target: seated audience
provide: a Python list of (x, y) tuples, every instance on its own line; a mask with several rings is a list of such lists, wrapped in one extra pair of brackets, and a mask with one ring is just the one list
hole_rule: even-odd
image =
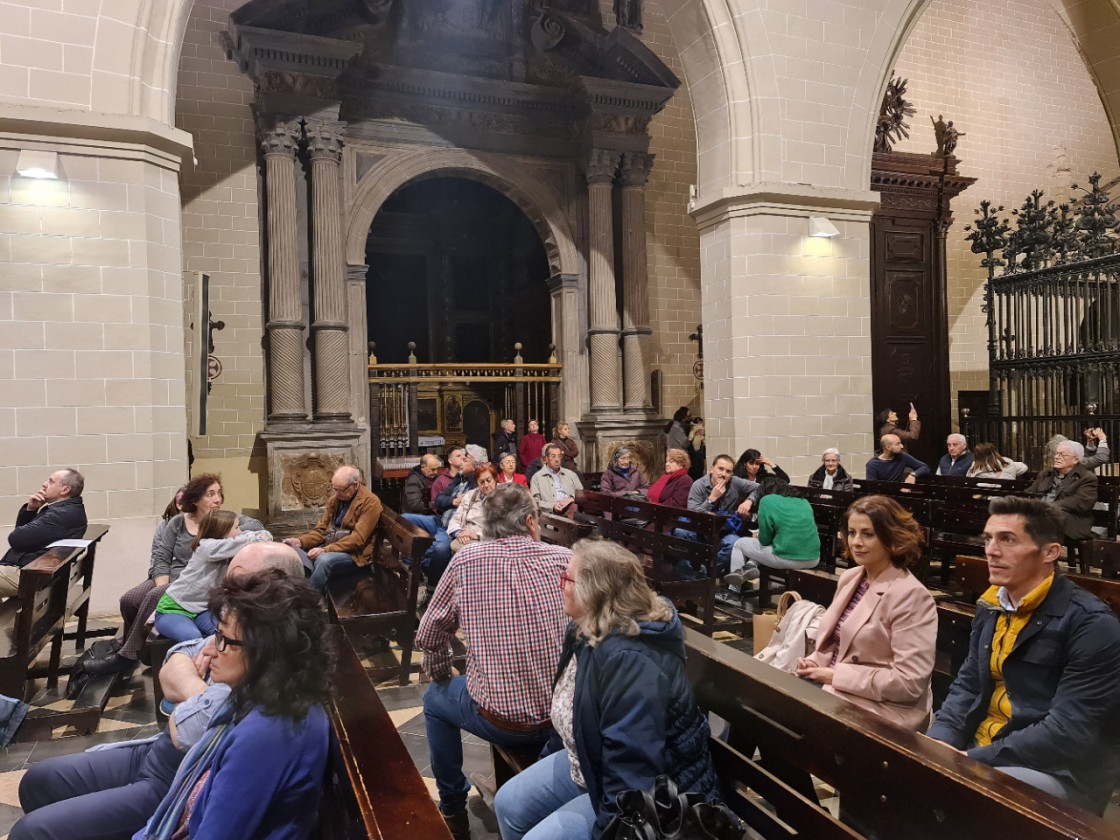
[(322, 705), (329, 699), (334, 652), (326, 635), (327, 619), (317, 592), (305, 581), (292, 579), (275, 569), (229, 579), (211, 593), (210, 612), (220, 616), (219, 626), (207, 648), (213, 680), (230, 686), (230, 698), (214, 715), (204, 736), (184, 759), (167, 794), (134, 840), (161, 840), (175, 836), (195, 838), (308, 838), (314, 828), (330, 749), (330, 722)]
[(464, 494), (461, 504), (456, 509), (446, 532), (451, 539), (450, 547), (453, 554), (469, 543), (484, 539), (484, 501), (497, 486), (497, 471), (492, 464), (486, 464), (475, 470), (475, 480), (478, 486)]
[(542, 468), (536, 472), (530, 482), (530, 490), (542, 511), (571, 516), (575, 511), (575, 493), (584, 488), (577, 474), (562, 466), (563, 456), (563, 449), (554, 442), (545, 446), (542, 456)]
[(241, 533), (236, 514), (230, 511), (212, 510), (204, 516), (194, 543), (195, 551), (182, 574), (168, 586), (156, 608), (155, 629), (162, 636), (176, 642), (182, 642), (211, 635), (216, 628), (217, 621), (206, 608), (210, 590), (224, 579), (227, 567), (235, 555), (251, 542), (272, 540), (272, 535), (265, 530)]
[[(146, 823), (169, 789), (182, 757), (204, 734), (212, 717), (228, 698), (229, 686), (209, 681), (209, 658), (201, 653), (212, 639), (184, 643), (173, 648), (159, 674), (166, 698), (176, 705), (170, 713), (168, 727), (155, 738), (117, 744), (110, 747), (50, 758), (31, 767), (20, 780), (19, 797), (26, 814), (8, 835), (15, 840), (101, 840), (112, 837), (129, 838)], [(303, 566), (294, 549), (277, 543), (259, 542), (243, 548), (229, 565), (228, 576), (233, 578), (276, 567), (294, 579), (303, 580)]]
[(356, 466), (344, 465), (336, 470), (331, 479), (332, 492), (322, 516), (314, 529), (298, 537), (283, 540), (286, 544), (306, 552), (306, 557), (315, 564), (309, 581), (320, 592), (326, 592), (328, 581), (332, 578), (354, 573), (371, 562), (374, 548), (374, 534), (382, 512), (382, 504), (363, 482), (361, 473)]
[(528, 433), (523, 435), (518, 445), (518, 458), (521, 468), (527, 471), (530, 464), (540, 459), (546, 441), (544, 435), (540, 433), (540, 425), (537, 420), (533, 419), (528, 422)]
[(974, 453), (974, 461), (968, 472), (969, 477), (1007, 479), (1015, 479), (1027, 472), (1029, 467), (1024, 463), (1015, 461), (999, 454), (994, 444), (986, 442), (981, 442), (976, 445)]
[[(118, 651), (111, 656), (89, 662), (85, 669), (92, 674), (126, 672), (136, 667), (140, 651), (148, 635), (148, 623), (168, 585), (177, 578), (186, 566), (194, 551), (193, 545), (203, 518), (208, 511), (221, 509), (224, 499), (220, 475), (205, 473), (191, 479), (175, 499), (175, 505), (182, 511), (158, 525), (153, 539), (151, 560), (147, 580), (120, 596), (120, 608), (123, 622)], [(237, 520), (242, 532), (263, 530), (264, 526), (257, 520), (239, 513)]]
[(445, 530), (462, 498), (465, 493), (476, 486), (473, 478), (476, 467), (480, 465), (466, 449), (453, 449), (448, 459), (449, 467), (444, 473), (437, 477), (432, 486), (433, 504), (439, 527)]
[(854, 480), (846, 471), (841, 463), (839, 449), (829, 448), (822, 455), (822, 466), (815, 471), (809, 478), (807, 483), (809, 487), (826, 490), (849, 491), (854, 490)]
[(627, 447), (619, 445), (611, 456), (611, 464), (601, 477), (600, 486), (600, 492), (606, 495), (618, 497), (630, 494), (646, 495), (650, 485), (638, 466), (632, 463), (632, 451)]
[(797, 497), (789, 483), (774, 476), (763, 479), (759, 492), (757, 537), (742, 537), (734, 543), (730, 564), (730, 573), (724, 576), (724, 582), (732, 586), (732, 594), (738, 599), (738, 588), (743, 582), (757, 579), (760, 575), (759, 564), (776, 569), (811, 569), (818, 565), (820, 558), (820, 540), (812, 508), (807, 500)]
[(797, 675), (822, 685), (830, 692), (906, 728), (921, 731), (928, 723), (932, 706), (931, 678), (934, 666), (938, 623), (935, 604), (927, 588), (907, 570), (921, 556), (922, 532), (912, 515), (886, 496), (862, 496), (847, 509), (840, 529), (847, 559), (855, 564), (841, 575), (833, 601), (821, 619), (814, 652), (798, 662)]
[(740, 456), (735, 465), (733, 473), (737, 477), (760, 483), (769, 476), (776, 476), (788, 482), (790, 481), (788, 474), (781, 468), (764, 456), (757, 449), (747, 448)]
[[(553, 681), (566, 627), (558, 583), (572, 556), (569, 548), (539, 543), (538, 509), (532, 497), (516, 484), (498, 486), (484, 506), (486, 541), (470, 543), (455, 555), (427, 607), (417, 631), (416, 646), (424, 653), (423, 668), (432, 680), (424, 696), (424, 712), (431, 765), (440, 801), (440, 809), (454, 838), (470, 838), (466, 805), (470, 784), (463, 773), (462, 731), (467, 731), (487, 741), (510, 746), (535, 747), (545, 743), (551, 731), (550, 708)], [(452, 641), (460, 630), (467, 648), (466, 674), (459, 677), (452, 667)]]
[(930, 472), (929, 467), (906, 453), (903, 446), (897, 435), (887, 434), (880, 439), (880, 454), (869, 460), (864, 468), (867, 480), (915, 483), (917, 478), (928, 476)]
[(503, 455), (499, 463), (500, 471), (498, 474), (498, 484), (515, 483), (528, 488), (528, 482), (525, 476), (516, 472), (517, 466), (517, 456), (509, 453)]
[(685, 668), (683, 629), (672, 605), (652, 592), (636, 557), (620, 545), (606, 541), (582, 540), (575, 546), (568, 570), (561, 575), (564, 612), (572, 619), (560, 658), (551, 705), (551, 720), (556, 730), (542, 759), (503, 785), (496, 794), (495, 807), (502, 840), (587, 840), (600, 836), (617, 812), (616, 797), (624, 791), (649, 791), (658, 775), (669, 775), (680, 789), (713, 801), (719, 799), (719, 785), (708, 750), (709, 723), (697, 706)]
[(53, 472), (21, 508), (17, 515), (16, 525), (8, 537), (9, 549), (0, 561), (0, 596), (15, 596), (19, 589), (19, 570), (44, 553), (49, 545), (58, 540), (83, 538), (88, 524), (86, 513), (81, 495), (84, 488), (84, 477), (75, 469), (64, 469)]
[(467, 456), (470, 458), (475, 467), (490, 463), (489, 456), (485, 448), (477, 444), (467, 444), (464, 448)]
[(920, 436), (921, 424), (918, 418), (918, 412), (911, 401), (908, 418), (908, 425), (904, 427), (898, 424), (898, 415), (892, 408), (885, 409), (877, 416), (878, 436), (881, 442), (882, 437), (889, 434), (897, 436), (900, 440), (910, 442), (917, 441)]
[[(561, 447), (562, 453), (562, 467), (573, 472), (577, 472), (577, 458), (580, 450), (578, 445), (570, 436), (570, 428), (567, 422), (561, 421), (555, 427), (552, 443)], [(543, 462), (543, 449), (542, 451), (542, 464)]]
[(671, 449), (666, 453), (665, 474), (652, 484), (648, 493), (648, 501), (666, 506), (687, 509), (689, 493), (694, 482), (688, 471), (690, 466), (689, 454), (685, 450)]
[(947, 454), (941, 457), (936, 475), (951, 476), (967, 476), (974, 462), (974, 455), (967, 449), (967, 439), (963, 435), (954, 433), (949, 435), (946, 440)]
[(1067, 439), (1057, 445), (1051, 467), (1041, 471), (1025, 493), (1038, 496), (1054, 504), (1062, 521), (1064, 535), (1067, 542), (1092, 538), (1093, 510), (1097, 500), (1097, 476), (1083, 464), (1084, 450), (1081, 444)]
[[(712, 513), (729, 517), (734, 515), (744, 520), (750, 516), (753, 506), (757, 502), (759, 485), (755, 482), (732, 475), (734, 460), (726, 454), (715, 457), (711, 473), (694, 482), (689, 494), (688, 510)], [(717, 557), (720, 573), (726, 573), (729, 569), (732, 547), (739, 537), (739, 528), (728, 528), (721, 536), (721, 543)], [(677, 529), (674, 535), (696, 539), (696, 534)]]
[(1120, 624), (1108, 606), (1055, 571), (1063, 536), (1062, 520), (1052, 504), (1040, 500), (1004, 497), (991, 500), (984, 538), (991, 586), (981, 599), (972, 628), (968, 654), (927, 734), (983, 763), (1100, 815), (1120, 782)]
[(411, 470), (404, 483), (401, 500), (401, 513), (425, 516), (431, 516), (435, 514), (432, 505), (431, 489), (435, 479), (440, 471), (441, 463), (439, 458), (431, 454), (426, 454), (421, 457), (420, 464)]

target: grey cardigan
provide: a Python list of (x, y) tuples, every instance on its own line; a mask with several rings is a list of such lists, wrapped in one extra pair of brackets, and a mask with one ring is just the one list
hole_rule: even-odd
[[(151, 562), (148, 577), (153, 580), (159, 576), (168, 575), (171, 581), (176, 580), (191, 558), (194, 538), (186, 529), (184, 515), (180, 513), (171, 519), (158, 525), (156, 535), (153, 541)], [(239, 515), (239, 522), (242, 532), (265, 530), (262, 523), (250, 517)]]
[[(251, 542), (261, 541), (262, 531), (250, 531), (233, 538), (215, 539), (203, 539), (180, 575), (168, 587), (165, 594), (183, 609), (196, 615), (207, 609), (208, 597), (210, 589), (222, 581), (229, 563), (238, 552)], [(271, 534), (264, 530), (263, 534), (271, 540)]]

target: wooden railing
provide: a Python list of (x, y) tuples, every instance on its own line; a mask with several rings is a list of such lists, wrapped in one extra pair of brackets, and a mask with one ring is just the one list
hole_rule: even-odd
[(486, 400), (491, 410), (502, 417), (513, 418), (522, 434), (530, 417), (539, 421), (542, 434), (550, 435), (552, 427), (559, 419), (558, 400), (562, 369), (551, 346), (549, 363), (527, 365), (520, 356), (521, 343), (515, 345), (516, 353), (513, 364), (418, 363), (414, 354), (415, 344), (409, 343), (409, 362), (405, 364), (378, 364), (371, 350), (369, 370), (370, 397), (371, 449), (375, 457), (383, 460), (418, 456), (422, 432), (433, 431), (421, 416), (421, 400), (436, 400), (436, 405), (442, 405), (449, 387), (467, 386)]

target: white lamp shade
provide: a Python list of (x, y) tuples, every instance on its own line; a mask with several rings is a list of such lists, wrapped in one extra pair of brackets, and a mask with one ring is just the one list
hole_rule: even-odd
[(816, 237), (830, 238), (838, 236), (840, 233), (836, 227), (828, 218), (822, 217), (809, 217), (809, 236)]
[(17, 166), (17, 172), (21, 177), (58, 180), (59, 176), (59, 162), (57, 152), (46, 151), (22, 150), (19, 155)]

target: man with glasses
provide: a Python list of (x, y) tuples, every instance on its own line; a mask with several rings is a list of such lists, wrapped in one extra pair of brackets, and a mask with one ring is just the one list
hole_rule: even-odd
[[(431, 764), (440, 798), (440, 810), (456, 840), (471, 836), (466, 807), (470, 784), (463, 772), (462, 731), (466, 731), (490, 742), (512, 747), (539, 747), (552, 731), (550, 719), (552, 687), (568, 621), (562, 609), (561, 578), (571, 559), (571, 549), (539, 542), (538, 508), (530, 494), (518, 484), (499, 485), (484, 501), (484, 529), (491, 539), (466, 544), (453, 558), (427, 607), (417, 632), (416, 646), (424, 652), (423, 668), (432, 681), (424, 695), (424, 711)], [(460, 677), (452, 666), (452, 641), (460, 630), (467, 646), (466, 674)]]
[(314, 567), (309, 581), (319, 592), (326, 592), (328, 582), (331, 578), (353, 573), (370, 563), (373, 555), (373, 538), (382, 510), (381, 501), (363, 484), (360, 471), (353, 465), (345, 465), (338, 468), (332, 478), (332, 495), (320, 520), (314, 529), (296, 538), (284, 539), (284, 543), (306, 553), (306, 558)]
[(1061, 517), (1064, 535), (1067, 542), (1093, 538), (1092, 527), (1093, 510), (1097, 500), (1098, 476), (1083, 464), (1085, 448), (1077, 441), (1065, 440), (1057, 446), (1051, 467), (1042, 471), (1027, 491), (1028, 495), (1038, 496), (1053, 503)]
[(18, 593), (20, 569), (44, 553), (49, 545), (57, 540), (83, 538), (87, 525), (87, 516), (81, 496), (84, 486), (84, 477), (75, 469), (64, 469), (53, 472), (41, 486), (40, 490), (31, 496), (18, 513), (15, 527), (8, 538), (10, 548), (0, 561), (0, 596), (13, 596)]

